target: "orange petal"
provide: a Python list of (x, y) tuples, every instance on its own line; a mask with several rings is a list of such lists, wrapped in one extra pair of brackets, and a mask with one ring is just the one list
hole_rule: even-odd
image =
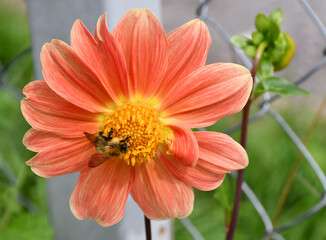
[(165, 118), (175, 118), (188, 124), (191, 128), (204, 127), (213, 124), (219, 119), (227, 115), (236, 113), (242, 109), (248, 100), (252, 87), (252, 79), (249, 70), (239, 65), (230, 63), (219, 63), (205, 66), (200, 68), (178, 83), (171, 92), (166, 94), (165, 98), (161, 99), (162, 103), (161, 108), (162, 113), (161, 116)]
[(186, 217), (191, 213), (193, 208), (194, 194), (191, 186), (173, 177), (165, 168), (160, 161), (161, 160), (155, 158), (149, 163), (135, 166), (136, 174), (136, 178), (131, 190), (131, 195), (143, 211), (146, 216), (151, 219), (160, 220), (179, 217), (180, 218)]
[(123, 216), (125, 206), (131, 185), (134, 179), (134, 172), (132, 167), (128, 166), (125, 162), (118, 159), (113, 158), (106, 161), (98, 167), (90, 168), (86, 171), (81, 172), (76, 186), (72, 194), (70, 201), (70, 208), (75, 217), (81, 220), (84, 218), (91, 219), (95, 219), (101, 226), (110, 226), (120, 221)]
[(166, 125), (173, 130), (173, 141), (168, 146), (174, 157), (182, 164), (188, 166), (195, 166), (197, 162), (199, 153), (197, 140), (196, 139), (192, 131), (187, 125), (182, 122), (170, 118)]
[(63, 143), (64, 143), (65, 138), (59, 136), (52, 133), (42, 131), (38, 131), (32, 128), (25, 133), (23, 140), (23, 143), (26, 147), (28, 149), (35, 152), (38, 152), (46, 150), (48, 148), (52, 148), (53, 146), (57, 146)]
[(198, 162), (196, 166), (207, 171), (218, 174), (224, 174), (232, 171), (241, 169), (245, 168), (248, 164), (248, 157), (246, 152), (243, 147), (229, 136), (225, 134), (221, 133), (213, 132), (193, 132), (198, 142), (199, 148), (199, 158)]
[(26, 164), (30, 166), (34, 173), (42, 177), (52, 177), (80, 171), (88, 167), (88, 162), (92, 155), (97, 152), (92, 144), (90, 144), (86, 137), (80, 138), (63, 138), (53, 134), (49, 133), (31, 130), (24, 136), (24, 143), (28, 148), (33, 150), (37, 149), (41, 152), (27, 162)]
[(125, 57), (126, 57), (127, 66), (129, 66), (130, 48), (132, 35), (134, 26), (139, 14), (140, 10), (135, 8), (129, 11), (122, 17), (117, 25), (114, 29), (112, 33), (112, 34), (116, 40), (117, 39), (121, 46)]
[(174, 86), (185, 77), (200, 67), (205, 65), (207, 55), (211, 42), (209, 31), (204, 22), (198, 19), (196, 19), (191, 21), (176, 29), (167, 35), (168, 47), (168, 66), (166, 72), (158, 90), (157, 95), (165, 94), (170, 91), (171, 91)]
[(148, 97), (152, 96), (157, 88), (165, 72), (167, 65), (167, 42), (163, 27), (154, 14), (147, 9), (143, 9), (139, 10), (135, 9), (130, 11), (122, 18), (113, 32), (114, 36), (120, 43), (126, 56), (127, 64), (130, 80), (130, 90), (132, 94), (136, 98), (139, 96)]
[(63, 42), (58, 40), (53, 40), (51, 44), (45, 44), (42, 49), (41, 56), (42, 69), (45, 80), (52, 90), (65, 99), (80, 107), (92, 112), (106, 112), (109, 106), (112, 102), (112, 100), (99, 79), (96, 73), (76, 54), (72, 48)]
[(209, 170), (210, 169), (204, 169), (200, 167), (202, 159), (199, 159), (197, 164), (195, 167), (191, 167), (185, 166), (181, 164), (171, 155), (166, 155), (166, 149), (160, 149), (157, 153), (159, 158), (168, 171), (175, 177), (189, 184), (198, 189), (206, 191), (215, 189), (220, 186), (224, 179), (225, 174), (219, 174)]
[[(72, 27), (71, 34), (71, 46), (77, 55), (86, 62), (89, 66), (97, 75), (103, 84), (106, 79), (103, 66), (98, 53), (97, 44), (95, 40), (91, 34), (80, 20), (76, 20)], [(113, 94), (111, 91), (110, 93), (111, 97)]]
[(26, 85), (23, 91), (26, 97), (26, 98), (22, 100), (21, 105), (22, 112), (25, 118), (30, 125), (37, 130), (50, 132), (67, 137), (79, 137), (84, 136), (83, 132), (95, 133), (98, 129), (99, 123), (98, 114), (89, 112), (70, 103), (58, 95), (50, 89), (44, 80), (37, 80)]
[(121, 47), (118, 41), (112, 36), (107, 27), (107, 22), (106, 13), (99, 18), (97, 25), (95, 37), (98, 47), (98, 53), (105, 71), (105, 78), (101, 81), (109, 93), (114, 93), (110, 96), (114, 96), (117, 100), (116, 101), (120, 100), (124, 98), (129, 98), (128, 81), (127, 70), (125, 58)]

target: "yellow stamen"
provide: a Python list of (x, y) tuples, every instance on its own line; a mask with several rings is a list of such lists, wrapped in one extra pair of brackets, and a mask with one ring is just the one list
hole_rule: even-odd
[(107, 116), (103, 123), (104, 123), (103, 135), (107, 137), (113, 128), (113, 133), (111, 137), (114, 137), (123, 140), (129, 137), (128, 141), (126, 142), (128, 147), (126, 152), (120, 154), (119, 158), (124, 160), (129, 165), (130, 163), (133, 167), (137, 163), (139, 164), (150, 161), (154, 156), (159, 144), (166, 140), (164, 136), (170, 138), (169, 133), (164, 135), (163, 125), (159, 119), (157, 110), (151, 106), (139, 103), (131, 103), (129, 102), (118, 108)]

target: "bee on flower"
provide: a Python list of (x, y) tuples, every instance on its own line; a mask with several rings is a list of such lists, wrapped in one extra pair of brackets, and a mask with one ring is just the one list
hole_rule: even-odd
[(24, 117), (32, 127), (26, 134), (23, 141), (27, 148), (39, 153), (27, 163), (36, 174), (43, 177), (51, 177), (80, 171), (79, 179), (70, 199), (70, 206), (73, 214), (79, 219), (94, 219), (103, 226), (110, 226), (122, 219), (127, 198), (130, 193), (148, 218), (155, 220), (187, 216), (192, 212), (194, 199), (193, 187), (202, 190), (212, 190), (219, 186), (228, 172), (246, 167), (249, 160), (244, 149), (230, 137), (224, 134), (215, 132), (194, 132), (190, 129), (210, 126), (224, 116), (240, 111), (246, 103), (252, 89), (252, 79), (249, 71), (242, 66), (230, 63), (205, 64), (211, 40), (209, 32), (205, 24), (200, 19), (193, 20), (166, 35), (158, 19), (147, 9), (132, 9), (124, 15), (111, 34), (106, 26), (106, 13), (99, 18), (94, 36), (89, 32), (79, 19), (74, 23), (71, 33), (71, 46), (57, 39), (44, 45), (41, 52), (41, 61), (44, 80), (37, 80), (30, 83), (22, 90), (26, 98), (22, 99), (21, 107)]

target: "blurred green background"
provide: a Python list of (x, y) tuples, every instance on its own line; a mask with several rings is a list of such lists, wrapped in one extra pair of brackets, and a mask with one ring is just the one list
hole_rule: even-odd
[[(35, 175), (24, 163), (34, 155), (22, 145), (23, 135), (29, 128), (20, 111), (20, 94), (24, 85), (33, 80), (33, 73), (32, 58), (29, 52), (11, 64), (11, 60), (15, 58), (19, 53), (30, 46), (28, 23), (26, 9), (23, 1), (8, 1), (0, 0), (0, 7), (0, 108), (0, 240), (47, 240), (53, 237), (47, 206), (45, 180)], [(248, 154), (250, 158), (250, 164), (245, 173), (245, 179), (252, 188), (265, 207), (270, 216), (273, 216), (278, 199), (291, 168), (298, 155), (298, 151), (292, 142), (272, 118), (267, 115), (249, 126)], [(206, 239), (223, 239), (225, 235), (225, 219), (232, 205), (233, 193), (229, 194), (234, 187), (234, 179), (228, 176), (223, 186), (216, 191), (206, 192), (196, 191), (196, 199), (193, 213), (189, 218)], [(308, 163), (304, 160), (300, 166), (281, 215), (278, 224), (284, 223), (298, 216), (320, 201), (323, 192), (322, 187)], [(305, 105), (303, 101), (294, 106), (295, 99), (291, 98), (286, 98), (277, 102), (275, 107), (279, 110), (301, 139), (304, 139), (313, 120), (317, 107), (309, 105)], [(238, 226), (234, 239), (261, 239), (264, 233), (264, 225), (249, 200), (243, 195)], [(325, 208), (292, 228), (281, 233), (286, 239), (326, 239), (326, 212)], [(325, 114), (314, 131), (308, 148), (324, 172), (326, 172), (326, 136), (325, 131), (326, 127)], [(209, 129), (221, 132), (238, 121), (242, 115), (238, 114), (221, 120)], [(175, 240), (193, 239), (179, 220), (175, 220)], [(239, 131), (231, 135), (235, 140), (239, 140)], [(253, 107), (253, 112), (258, 108)], [(6, 70), (3, 66), (9, 66)]]
[[(1, 71), (0, 80), (0, 240), (41, 240), (52, 239), (53, 233), (50, 224), (48, 216), (45, 184), (45, 180), (36, 176), (24, 162), (33, 156), (32, 152), (26, 150), (22, 143), (22, 139), (24, 134), (29, 128), (20, 111), (21, 91), (25, 84), (33, 80), (33, 69), (31, 53), (27, 50), (25, 54), (19, 58), (15, 58), (17, 55), (30, 46), (29, 32), (27, 16), (25, 5), (22, 1), (0, 1), (0, 67)], [(16, 61), (11, 62), (12, 58)]]

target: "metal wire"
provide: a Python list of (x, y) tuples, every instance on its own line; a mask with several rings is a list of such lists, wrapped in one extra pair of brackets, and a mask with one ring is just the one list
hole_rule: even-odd
[(8, 91), (20, 101), (23, 97), (21, 90), (18, 89), (12, 85), (8, 82), (6, 72), (20, 60), (26, 56), (27, 54), (31, 52), (31, 48), (30, 46), (24, 49), (13, 58), (4, 66), (0, 63), (0, 88), (8, 90)]
[(325, 26), (319, 18), (317, 14), (316, 14), (308, 3), (307, 1), (303, 0), (299, 0), (300, 2), (303, 6), (308, 14), (313, 20), (316, 26), (317, 26), (325, 40), (326, 40), (326, 30)]
[(185, 219), (179, 219), (180, 221), (183, 225), (188, 231), (192, 236), (194, 239), (195, 240), (203, 240), (205, 239), (197, 229), (188, 218), (183, 218)]
[(268, 112), (279, 124), (288, 135), (296, 146), (306, 159), (313, 169), (320, 181), (323, 187), (324, 191), (326, 191), (326, 177), (321, 169), (306, 147), (305, 147), (303, 143), (288, 124), (286, 122), (279, 113), (278, 113), (274, 110), (270, 108)]

